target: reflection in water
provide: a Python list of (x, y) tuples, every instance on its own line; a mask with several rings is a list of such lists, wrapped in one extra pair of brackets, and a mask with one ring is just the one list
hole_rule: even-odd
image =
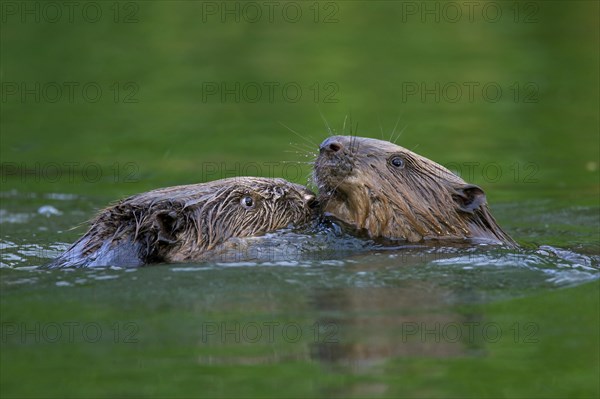
[(473, 330), (481, 323), (482, 315), (460, 314), (448, 304), (454, 302), (456, 295), (450, 290), (428, 282), (413, 281), (395, 288), (348, 288), (315, 290), (311, 302), (321, 316), (316, 323), (324, 327), (319, 341), (311, 344), (311, 357), (328, 364), (346, 365), (357, 372), (391, 358), (416, 357), (443, 358), (472, 354), (481, 348), (474, 339), (476, 335)]

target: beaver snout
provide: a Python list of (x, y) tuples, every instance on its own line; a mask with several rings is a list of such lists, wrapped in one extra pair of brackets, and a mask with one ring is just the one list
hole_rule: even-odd
[(341, 136), (332, 136), (323, 141), (319, 147), (320, 153), (317, 158), (315, 163), (314, 178), (318, 186), (328, 185), (335, 186), (339, 186), (340, 181), (349, 176), (353, 172), (354, 156), (352, 152), (352, 142)]
[(331, 153), (335, 153), (343, 149), (343, 146), (339, 140), (338, 141), (336, 137), (330, 137), (323, 141), (320, 146), (320, 153), (326, 152)]

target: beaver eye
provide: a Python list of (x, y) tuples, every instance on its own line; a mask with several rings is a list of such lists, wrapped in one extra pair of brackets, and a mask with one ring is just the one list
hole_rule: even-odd
[(391, 158), (390, 163), (395, 167), (400, 168), (404, 167), (404, 160), (402, 157), (398, 156), (395, 156)]
[(254, 206), (254, 201), (252, 197), (248, 196), (246, 196), (241, 199), (241, 204), (246, 208), (252, 208), (253, 204)]
[(284, 192), (283, 188), (277, 186), (273, 188), (273, 192), (275, 200), (276, 199), (278, 199), (284, 196), (285, 192)]

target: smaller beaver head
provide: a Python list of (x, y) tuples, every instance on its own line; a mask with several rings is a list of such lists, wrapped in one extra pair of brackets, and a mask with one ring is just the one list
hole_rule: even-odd
[(258, 235), (291, 226), (301, 226), (311, 221), (316, 211), (317, 205), (316, 196), (305, 187), (282, 179), (275, 179), (244, 177), (219, 180), (214, 192), (197, 200), (187, 201), (185, 207), (195, 209), (194, 216), (196, 221), (204, 225), (204, 229), (211, 243), (231, 237), (242, 237)]
[(325, 215), (368, 234), (372, 238), (381, 237), (414, 242), (429, 238), (467, 238), (474, 237), (489, 238), (511, 244), (515, 243), (499, 227), (487, 209), (485, 194), (481, 188), (467, 183), (444, 167), (411, 151), (387, 141), (350, 136), (332, 136), (323, 141), (314, 168), (313, 179), (319, 190), (319, 201)]
[[(182, 260), (194, 258), (201, 252), (212, 249), (233, 237), (244, 237), (260, 235), (290, 226), (298, 227), (307, 224), (314, 219), (318, 204), (315, 195), (305, 187), (282, 179), (274, 179), (250, 177), (236, 177), (202, 184), (161, 189), (137, 196), (129, 199), (153, 204), (147, 212), (157, 221), (151, 224), (158, 229), (158, 241), (169, 244), (168, 248), (172, 255), (164, 257), (173, 260)], [(131, 206), (126, 199), (122, 205)]]
[(128, 197), (101, 211), (92, 222), (89, 231), (59, 259), (58, 263), (69, 257), (81, 257), (81, 264), (85, 264), (85, 257), (91, 257), (107, 243), (111, 246), (129, 243), (140, 249), (138, 256), (142, 264), (162, 262), (179, 262), (206, 259), (208, 251), (218, 249), (230, 239), (260, 235), (287, 227), (303, 227), (315, 220), (318, 206), (315, 195), (305, 187), (279, 178), (235, 177), (205, 183), (162, 188)]

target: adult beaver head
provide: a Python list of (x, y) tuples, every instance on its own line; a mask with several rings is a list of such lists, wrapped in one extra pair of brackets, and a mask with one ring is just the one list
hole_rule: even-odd
[(209, 259), (211, 251), (223, 249), (228, 240), (235, 237), (255, 236), (290, 226), (300, 227), (314, 220), (317, 206), (314, 194), (305, 187), (280, 179), (249, 177), (237, 177), (200, 184), (178, 186), (159, 189), (129, 197), (101, 211), (92, 222), (89, 231), (52, 263), (51, 267), (62, 267), (138, 265), (161, 262), (176, 262)]
[(320, 153), (316, 159), (313, 178), (319, 190), (319, 200), (325, 215), (366, 233), (373, 238), (380, 237), (414, 242), (432, 238), (479, 238), (490, 239), (515, 246), (514, 241), (499, 227), (489, 211), (483, 190), (477, 186), (469, 184), (439, 164), (390, 142), (367, 138), (343, 136), (331, 136), (320, 145)]

